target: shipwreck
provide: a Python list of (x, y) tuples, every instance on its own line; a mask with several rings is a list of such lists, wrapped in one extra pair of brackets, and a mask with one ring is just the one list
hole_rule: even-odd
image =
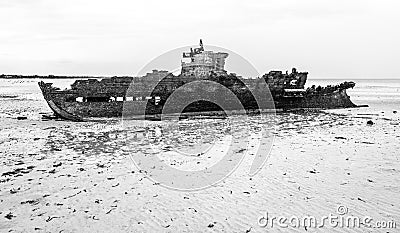
[[(76, 80), (69, 89), (62, 90), (52, 85), (52, 83), (39, 82), (39, 86), (47, 103), (56, 116), (65, 119), (75, 121), (83, 121), (92, 118), (115, 117), (122, 117), (127, 111), (131, 115), (153, 117), (165, 113), (200, 113), (236, 110), (238, 105), (231, 103), (232, 98), (224, 95), (222, 89), (228, 89), (241, 104), (242, 108), (248, 112), (256, 112), (260, 110), (269, 109), (291, 110), (296, 109), (330, 109), (359, 107), (350, 100), (346, 90), (355, 86), (355, 82), (344, 82), (338, 85), (311, 87), (305, 88), (308, 72), (298, 72), (294, 67), (291, 73), (278, 71), (273, 71), (256, 78), (244, 78), (225, 71), (225, 61), (230, 54), (220, 52), (206, 51), (201, 40), (199, 47), (192, 49), (188, 52), (182, 53), (181, 72), (178, 76), (166, 71), (155, 70), (141, 77), (115, 77), (98, 79), (92, 78), (81, 80)], [(204, 100), (194, 101), (183, 108), (171, 106), (166, 112), (165, 105), (172, 94), (186, 85), (201, 80), (217, 83), (222, 88), (206, 88), (202, 86), (184, 89), (180, 97), (184, 101), (200, 94), (211, 96), (225, 102), (223, 106)], [(265, 100), (266, 104), (260, 104), (254, 95), (255, 93), (266, 94)]]

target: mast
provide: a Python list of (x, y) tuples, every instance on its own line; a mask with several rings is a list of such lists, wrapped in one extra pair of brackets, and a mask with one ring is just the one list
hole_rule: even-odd
[(205, 51), (204, 50), (202, 39), (200, 39), (200, 43), (199, 44), (201, 51)]

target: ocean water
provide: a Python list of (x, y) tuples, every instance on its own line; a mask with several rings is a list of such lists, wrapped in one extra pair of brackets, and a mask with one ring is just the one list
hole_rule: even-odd
[[(369, 108), (337, 110), (329, 111), (344, 114), (351, 114), (355, 115), (360, 114), (371, 114), (371, 116), (379, 116), (394, 119), (398, 119), (400, 114), (394, 114), (393, 111), (400, 111), (400, 79), (361, 79), (355, 80), (356, 84), (355, 89), (349, 89), (348, 92), (353, 102), (358, 105), (369, 105)], [(37, 120), (41, 118), (41, 114), (51, 112), (44, 100), (37, 84), (40, 80), (34, 79), (0, 79), (0, 118), (15, 118), (20, 115)], [(338, 84), (347, 80), (331, 79), (312, 79), (307, 82), (307, 86), (316, 85), (326, 86)], [(75, 81), (67, 79), (59, 80), (50, 79), (42, 81), (49, 82), (53, 82), (55, 87), (59, 87), (62, 89), (67, 88)]]
[[(358, 105), (369, 105), (369, 107), (365, 108), (341, 110), (333, 110), (333, 112), (346, 113), (354, 115), (361, 114), (371, 114), (371, 116), (379, 116), (398, 120), (400, 114), (393, 113), (393, 111), (399, 112), (400, 106), (400, 79), (357, 79), (353, 80), (357, 85), (352, 89), (347, 90), (347, 92), (353, 102)], [(308, 85), (319, 85), (324, 86), (343, 82), (347, 80), (338, 80), (309, 80)]]

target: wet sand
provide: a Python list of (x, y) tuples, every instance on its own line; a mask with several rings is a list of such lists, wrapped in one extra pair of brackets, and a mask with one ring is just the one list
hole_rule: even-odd
[[(347, 110), (350, 115), (340, 115), (333, 113), (301, 113), (279, 114), (275, 117), (276, 124), (275, 141), (268, 161), (259, 173), (253, 177), (248, 176), (249, 161), (245, 161), (229, 178), (211, 188), (194, 192), (180, 192), (167, 189), (148, 179), (143, 172), (134, 166), (128, 154), (141, 149), (148, 152), (148, 143), (130, 138), (128, 145), (125, 131), (120, 129), (118, 121), (105, 123), (96, 122), (76, 123), (61, 121), (19, 120), (8, 118), (2, 118), (0, 138), (1, 166), (0, 189), (0, 231), (5, 232), (179, 232), (265, 232), (269, 231), (286, 232), (285, 228), (262, 228), (257, 224), (258, 218), (266, 212), (276, 216), (311, 215), (318, 217), (336, 213), (337, 205), (345, 205), (353, 216), (370, 216), (375, 220), (394, 220), (400, 224), (400, 165), (398, 156), (400, 135), (399, 120), (376, 116), (360, 115)], [(340, 228), (312, 229), (299, 228), (290, 230), (301, 232), (311, 231), (350, 232), (376, 232), (375, 229), (344, 229)], [(215, 119), (204, 124), (210, 136), (216, 133), (215, 124), (222, 124), (223, 120)], [(200, 130), (194, 130), (189, 127), (175, 137), (182, 137), (191, 133), (201, 135)], [(374, 125), (366, 125), (368, 119), (373, 119)], [(247, 157), (252, 152), (243, 150)], [(396, 232), (389, 229), (381, 232)], [(200, 157), (200, 162), (208, 160)]]

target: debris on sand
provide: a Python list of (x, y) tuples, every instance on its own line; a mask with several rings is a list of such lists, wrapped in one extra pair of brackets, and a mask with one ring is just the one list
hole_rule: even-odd
[(19, 116), (18, 115), (17, 120), (27, 120), (27, 117), (23, 116)]
[(57, 216), (50, 217), (49, 215), (48, 218), (47, 217), (46, 222), (50, 222), (52, 220), (56, 218), (61, 218)]
[(21, 204), (24, 205), (25, 204), (36, 205), (40, 203), (40, 200), (38, 199), (34, 200), (32, 200), (22, 201)]
[(372, 120), (368, 120), (367, 123), (367, 125), (374, 125), (374, 122)]
[(357, 200), (361, 201), (365, 203), (366, 201), (362, 199), (361, 199), (359, 196)]
[(78, 192), (78, 193), (65, 197), (64, 198), (64, 199), (68, 199), (76, 196), (81, 193), (83, 192), (81, 191)]
[(9, 212), (6, 216), (5, 214), (5, 218), (9, 219), (10, 220), (13, 218), (17, 217), (15, 216), (10, 212), (10, 214)]
[(0, 94), (0, 98), (9, 99), (17, 98), (19, 96), (17, 95), (12, 95), (4, 94)]
[(367, 144), (371, 144), (369, 145), (375, 144), (375, 143), (363, 141), (363, 142), (360, 143)]
[(18, 161), (14, 164), (17, 165), (23, 165), (25, 163), (22, 161)]
[(110, 210), (106, 212), (106, 214), (110, 214), (112, 211), (116, 209), (117, 208), (111, 208)]
[(15, 176), (13, 177), (22, 176), (20, 175), (30, 173), (35, 166), (29, 166), (25, 168), (17, 168), (13, 171), (10, 171), (2, 173), (2, 176)]
[(20, 188), (15, 189), (13, 188), (11, 189), (10, 190), (10, 194), (16, 194), (19, 190), (20, 192)]
[(58, 167), (62, 165), (62, 163), (60, 162), (55, 164), (54, 163), (53, 167)]
[(318, 172), (314, 169), (307, 172), (314, 174), (320, 173)]
[(0, 179), (0, 183), (5, 183), (11, 180), (10, 178), (5, 178), (7, 179)]
[(208, 226), (208, 228), (213, 228), (215, 226), (216, 222), (212, 223), (211, 222)]

